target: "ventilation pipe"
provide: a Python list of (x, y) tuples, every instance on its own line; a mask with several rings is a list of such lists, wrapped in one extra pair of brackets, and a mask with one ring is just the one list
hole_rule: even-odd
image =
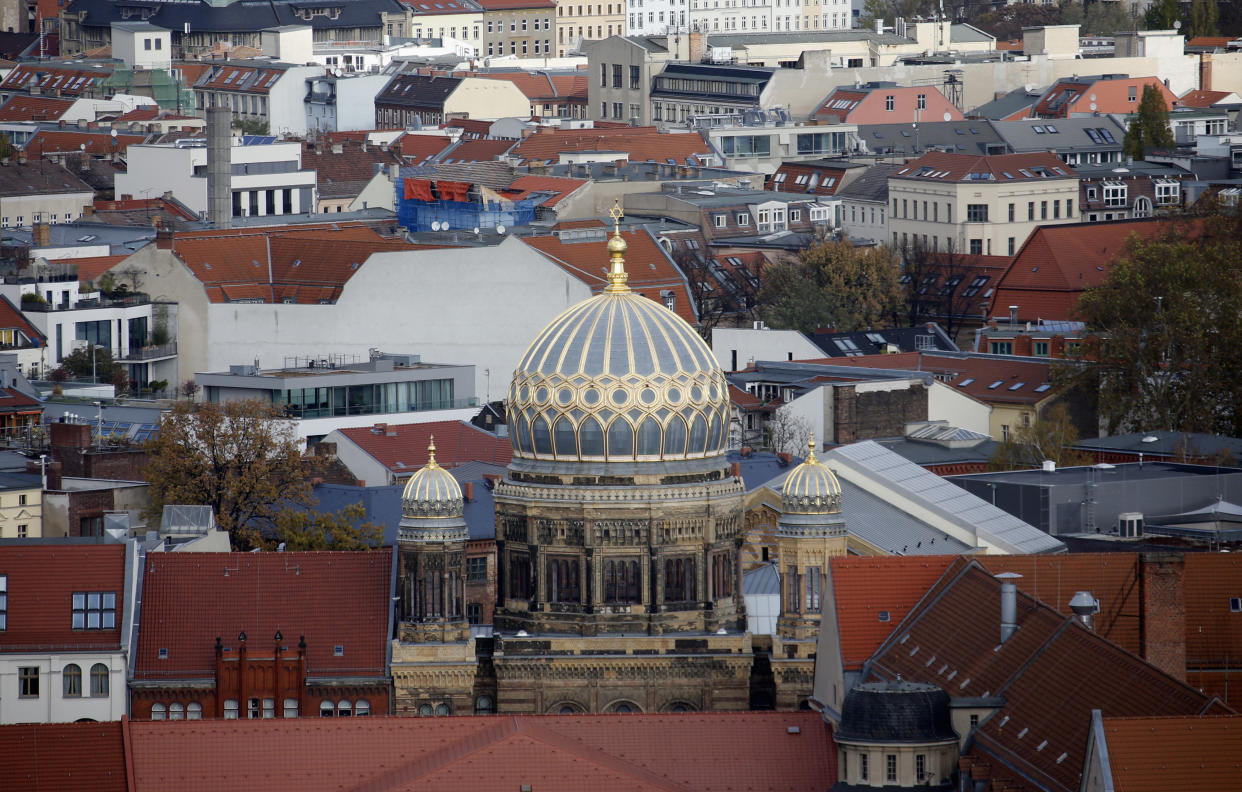
[(1017, 630), (1017, 590), (1016, 581), (1022, 578), (1022, 575), (1011, 572), (1005, 572), (995, 576), (1001, 583), (1001, 644), (1005, 643)]
[(1009, 323), (1011, 328), (1017, 326), (1018, 322), (1019, 305), (1009, 305)]
[(226, 107), (219, 105), (213, 105), (206, 110), (208, 145), (207, 149), (208, 211), (208, 219), (215, 228), (225, 229), (231, 227), (232, 207), (231, 174), (231, 147), (232, 143), (231, 122), (231, 111)]
[(1099, 600), (1087, 591), (1077, 591), (1069, 603), (1069, 607), (1088, 630), (1093, 629), (1093, 617), (1100, 611)]

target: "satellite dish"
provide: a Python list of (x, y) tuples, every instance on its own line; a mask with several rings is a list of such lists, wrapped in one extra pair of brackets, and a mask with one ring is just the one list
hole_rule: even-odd
[(946, 123), (947, 122), (952, 120), (952, 116), (951, 113), (946, 111), (943, 115), (943, 119)]
[(118, 133), (116, 129), (112, 129), (110, 132), (111, 137), (114, 139), (117, 137)]
[(506, 230), (505, 226), (498, 224), (495, 229), (497, 234), (501, 235), (505, 234)]
[(1097, 109), (1097, 105), (1095, 102), (1091, 102), (1089, 106), (1090, 111), (1094, 111)]
[(476, 236), (477, 235), (481, 232), (479, 227), (474, 227), (473, 232)]
[(1090, 100), (1094, 102), (1097, 98), (1096, 94), (1092, 93), (1089, 98), (1090, 98)]
[(440, 225), (439, 221), (433, 221), (431, 224), (431, 229), (434, 231), (440, 231)]

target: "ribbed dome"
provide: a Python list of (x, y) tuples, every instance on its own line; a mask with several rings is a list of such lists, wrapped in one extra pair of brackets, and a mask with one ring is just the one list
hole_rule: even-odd
[(782, 511), (786, 514), (835, 514), (841, 512), (841, 488), (834, 472), (818, 460), (815, 454), (815, 441), (813, 435), (809, 442), (808, 456), (805, 461), (792, 470), (787, 476), (782, 487)]
[(842, 706), (841, 720), (834, 736), (839, 741), (895, 744), (900, 743), (921, 743), (957, 740), (958, 736), (952, 727), (948, 693), (935, 685), (898, 680), (897, 681), (864, 683), (853, 688), (846, 694)]
[(608, 247), (614, 259), (609, 285), (603, 293), (570, 308), (553, 320), (528, 347), (514, 373), (509, 396), (510, 431), (516, 457), (563, 461), (647, 461), (697, 459), (719, 455), (725, 447), (730, 404), (725, 379), (707, 345), (685, 321), (663, 305), (629, 290), (622, 262), (624, 241), (615, 236)]
[(407, 482), (402, 495), (402, 517), (421, 518), (460, 518), (463, 514), (464, 503), (461, 489), (456, 479), (436, 462), (434, 438), (430, 439), (429, 450), (430, 458), (427, 464), (416, 472)]

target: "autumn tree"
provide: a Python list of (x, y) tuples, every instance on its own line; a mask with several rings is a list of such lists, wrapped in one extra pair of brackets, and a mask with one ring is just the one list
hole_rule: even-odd
[(729, 271), (722, 266), (714, 269), (708, 258), (699, 251), (687, 248), (673, 252), (672, 258), (686, 279), (697, 312), (699, 333), (710, 343), (712, 329), (730, 320), (734, 325), (754, 319), (758, 293), (759, 273), (744, 264)]
[(212, 505), (218, 526), (230, 533), (235, 550), (248, 550), (262, 546), (262, 536), (275, 524), (279, 511), (312, 503), (306, 460), (302, 460), (291, 425), (281, 420), (271, 404), (260, 400), (234, 400), (223, 404), (210, 402), (196, 405), (180, 401), (163, 419), (158, 435), (147, 444), (149, 463), (145, 471), (150, 500), (147, 517), (157, 522), (165, 504)]
[(999, 446), (988, 464), (992, 470), (1007, 470), (1039, 468), (1045, 460), (1054, 462), (1059, 467), (1090, 464), (1092, 458), (1086, 453), (1071, 447), (1079, 441), (1078, 433), (1065, 403), (1056, 403), (1030, 424), (1018, 427)]
[(1144, 160), (1147, 149), (1156, 148), (1170, 148), (1175, 145), (1169, 123), (1169, 111), (1161, 92), (1155, 85), (1148, 84), (1144, 86), (1137, 113), (1130, 118), (1129, 125), (1123, 141), (1123, 150), (1126, 155), (1136, 160)]
[(809, 332), (821, 327), (833, 327), (841, 332), (893, 325), (901, 305), (898, 259), (885, 247), (855, 247), (848, 242), (821, 241), (799, 252), (797, 258), (767, 266), (764, 270), (763, 285), (759, 293), (759, 310), (764, 320), (773, 327)]
[(282, 548), (287, 551), (322, 550), (358, 551), (374, 549), (383, 545), (383, 526), (365, 521), (366, 508), (360, 501), (346, 506), (336, 512), (326, 513), (296, 508), (287, 508), (275, 513), (272, 530), (265, 532), (249, 529), (254, 546), (269, 550)]
[(1213, 36), (1217, 34), (1218, 28), (1219, 9), (1216, 0), (1192, 0), (1184, 35), (1189, 39), (1202, 36)]
[(917, 239), (901, 247), (903, 303), (910, 326), (924, 322), (934, 321), (940, 324), (950, 338), (954, 338), (964, 317), (974, 307), (978, 316), (977, 296), (966, 296), (967, 289), (961, 287), (962, 282), (972, 280), (978, 269), (949, 239), (947, 251), (932, 250)]
[(1096, 359), (1095, 373), (1099, 381), (1099, 409), (1110, 431), (1168, 430), (1242, 435), (1242, 313), (1242, 215), (1208, 208), (1203, 215), (1169, 223), (1162, 235), (1146, 239), (1132, 237), (1104, 284), (1083, 294), (1077, 312), (1100, 343), (1088, 347), (1086, 357)]

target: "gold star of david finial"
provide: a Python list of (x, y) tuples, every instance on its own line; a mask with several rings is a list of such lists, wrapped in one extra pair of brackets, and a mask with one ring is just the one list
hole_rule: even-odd
[(620, 205), (619, 199), (615, 199), (614, 206), (608, 213), (610, 217), (614, 220), (614, 233), (619, 235), (619, 222), (624, 216), (624, 212)]
[(628, 248), (619, 228), (619, 223), (624, 214), (618, 198), (614, 203), (614, 207), (607, 213), (614, 221), (614, 235), (609, 241), (607, 246), (611, 260), (607, 286), (604, 291), (611, 293), (628, 292), (629, 288), (626, 284), (628, 276), (624, 268), (624, 254)]

